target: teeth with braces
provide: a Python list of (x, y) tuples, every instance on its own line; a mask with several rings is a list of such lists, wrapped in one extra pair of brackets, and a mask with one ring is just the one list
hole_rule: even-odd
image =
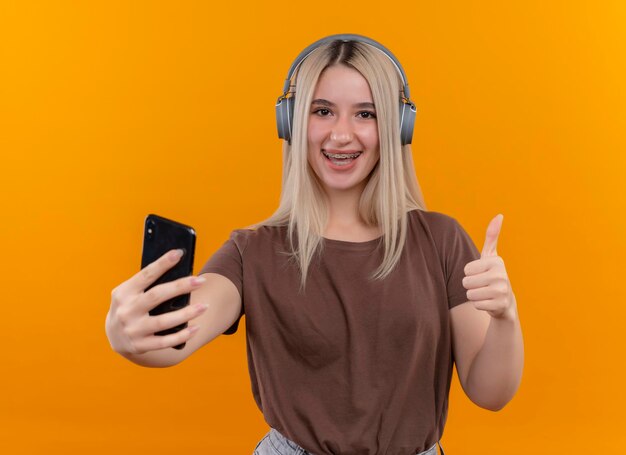
[(323, 152), (324, 155), (331, 158), (341, 159), (342, 158), (355, 158), (357, 157), (362, 153), (360, 152), (352, 154), (332, 154), (325, 152)]

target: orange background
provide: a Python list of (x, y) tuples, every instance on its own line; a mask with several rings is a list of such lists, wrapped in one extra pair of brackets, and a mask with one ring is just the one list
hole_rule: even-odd
[(625, 156), (626, 7), (623, 2), (464, 2), (260, 2), (234, 3), (133, 1), (39, 2), (4, 0), (0, 5), (0, 105), (2, 274), (0, 448), (3, 453), (65, 453), (166, 454), (195, 448), (199, 453), (249, 454), (268, 429), (252, 398), (246, 360), (244, 331), (220, 337), (174, 368), (150, 370), (131, 363), (111, 351), (103, 328), (112, 289), (139, 270), (143, 219), (152, 212), (192, 225), (197, 231), (196, 272), (233, 230), (267, 217), (279, 203), (281, 156), (273, 108), (290, 63), (302, 48), (324, 35), (347, 32), (368, 35), (389, 47), (404, 65), (418, 110), (414, 144), (415, 163), (428, 208), (457, 218), (481, 250), (489, 221), (498, 213), (505, 215), (498, 246), (517, 298), (526, 347), (525, 373), (517, 396), (499, 413), (483, 410), (469, 401), (454, 378), (443, 446), (449, 454), (572, 453), (618, 449), (625, 445), (623, 342), (626, 299), (622, 277), (626, 252), (624, 182)]

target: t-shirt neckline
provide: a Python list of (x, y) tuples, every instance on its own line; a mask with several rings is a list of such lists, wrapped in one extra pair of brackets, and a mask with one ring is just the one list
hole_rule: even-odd
[(330, 239), (322, 236), (324, 247), (329, 247), (337, 249), (349, 250), (354, 251), (358, 251), (371, 250), (382, 240), (383, 236), (382, 235), (372, 240), (361, 242), (355, 242), (342, 240)]

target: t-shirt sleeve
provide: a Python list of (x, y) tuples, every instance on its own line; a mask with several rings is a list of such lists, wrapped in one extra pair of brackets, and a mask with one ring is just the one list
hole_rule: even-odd
[(464, 269), (466, 264), (482, 257), (471, 238), (461, 225), (453, 218), (451, 218), (451, 226), (444, 241), (445, 245), (444, 252), (444, 262), (448, 300), (448, 307), (451, 309), (460, 304), (467, 302), (467, 289), (463, 286), (462, 281), (465, 276)]
[(235, 285), (241, 297), (242, 304), (240, 313), (237, 319), (230, 328), (227, 329), (223, 334), (228, 335), (233, 334), (237, 331), (239, 322), (244, 313), (243, 284), (243, 253), (242, 237), (237, 230), (231, 232), (229, 239), (225, 241), (222, 245), (208, 260), (204, 265), (198, 274), (207, 273), (216, 273), (226, 277)]

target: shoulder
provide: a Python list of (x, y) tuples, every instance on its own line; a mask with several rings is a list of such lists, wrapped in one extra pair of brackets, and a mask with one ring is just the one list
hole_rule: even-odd
[(441, 212), (424, 210), (420, 209), (416, 209), (409, 212), (409, 223), (418, 223), (434, 237), (448, 234), (457, 229), (460, 225), (454, 217)]
[(411, 219), (410, 220), (411, 225), (410, 229), (420, 231), (435, 247), (440, 257), (447, 257), (459, 250), (459, 247), (465, 244), (473, 244), (469, 235), (456, 218), (450, 215), (434, 211), (415, 210), (410, 212)]
[(261, 225), (262, 226), (252, 225), (247, 227), (233, 230), (231, 233), (230, 238), (237, 246), (242, 256), (246, 250), (252, 248), (261, 248), (265, 245), (271, 245), (284, 239), (284, 237), (286, 226), (271, 226)]

